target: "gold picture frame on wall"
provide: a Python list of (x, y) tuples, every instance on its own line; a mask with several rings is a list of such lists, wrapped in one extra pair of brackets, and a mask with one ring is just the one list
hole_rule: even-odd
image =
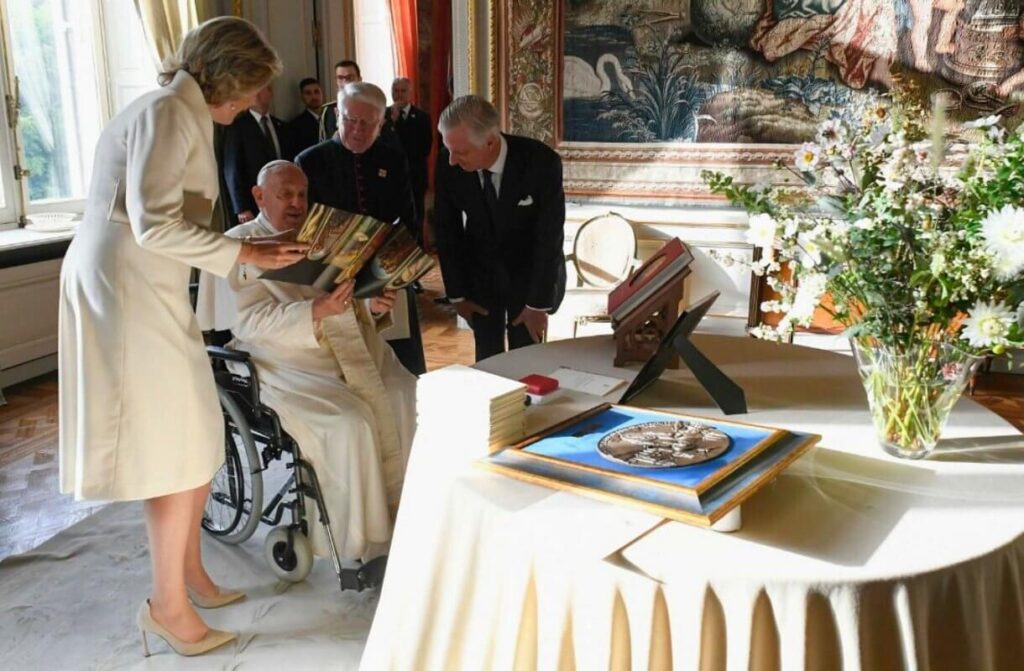
[[(556, 148), (563, 157), (566, 193), (571, 197), (641, 204), (699, 204), (715, 200), (699, 178), (703, 169), (725, 170), (746, 184), (788, 183), (787, 173), (774, 168), (779, 161), (789, 161), (799, 143), (813, 140), (817, 124), (833, 115), (849, 114), (887, 93), (896, 75), (913, 83), (925, 98), (941, 90), (958, 104), (952, 116), (964, 119), (995, 113), (1012, 116), (1020, 112), (1012, 100), (1024, 92), (1024, 36), (1022, 9), (1001, 0), (955, 8), (922, 14), (913, 0), (849, 0), (841, 4), (799, 0), (780, 10), (761, 0), (691, 0), (681, 3), (659, 0), (491, 0), (470, 3), (471, 7), (488, 12), (487, 83), (474, 79), (478, 92), (489, 92), (508, 132), (537, 138)], [(482, 63), (484, 56), (474, 43), (470, 63)], [(981, 31), (978, 26), (1005, 26), (1003, 31)], [(970, 51), (957, 42), (973, 40)]]

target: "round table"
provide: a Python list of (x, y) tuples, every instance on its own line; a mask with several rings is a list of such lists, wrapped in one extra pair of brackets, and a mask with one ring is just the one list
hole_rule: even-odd
[[(719, 533), (489, 473), (472, 464), (487, 452), (484, 446), (461, 444), (432, 427), (418, 432), (409, 467), (386, 580), (362, 665), (367, 669), (599, 668), (646, 669), (1017, 669), (1024, 654), (1024, 444), (1015, 428), (966, 397), (957, 405), (934, 456), (912, 463), (888, 456), (878, 446), (851, 356), (746, 338), (695, 336), (696, 345), (746, 390), (749, 413), (734, 419), (821, 434), (821, 444), (743, 504), (743, 527), (736, 533)], [(550, 343), (514, 351), (479, 363), (478, 368), (512, 378), (551, 371), (560, 366), (630, 379), (637, 370), (611, 367), (614, 347), (608, 336)], [(669, 371), (632, 404), (714, 417), (721, 415), (686, 370)], [(528, 411), (529, 430), (538, 430), (604, 400), (574, 392)]]

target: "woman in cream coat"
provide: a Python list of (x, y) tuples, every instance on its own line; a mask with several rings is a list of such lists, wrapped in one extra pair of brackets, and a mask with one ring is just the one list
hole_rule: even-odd
[(211, 370), (189, 301), (188, 284), (192, 265), (224, 277), (238, 261), (274, 269), (301, 259), (303, 245), (270, 240), (244, 241), (228, 238), (208, 228), (218, 182), (212, 139), (214, 122), (228, 124), (282, 68), (277, 55), (254, 26), (241, 19), (225, 17), (206, 22), (187, 34), (176, 54), (164, 63), (160, 90), (141, 96), (110, 122), (98, 141), (86, 211), (62, 267), (60, 320), (60, 458), (62, 491), (75, 494), (76, 499), (143, 500), (153, 573), (152, 593), (137, 615), (141, 631), (159, 634), (180, 654), (197, 654), (232, 640), (233, 635), (209, 629), (192, 606), (219, 607), (243, 595), (218, 588), (203, 569), (199, 547), (200, 521), (211, 478), (223, 460), (223, 426)]

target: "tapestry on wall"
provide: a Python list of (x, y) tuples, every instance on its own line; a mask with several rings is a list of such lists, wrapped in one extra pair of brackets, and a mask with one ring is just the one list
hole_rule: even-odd
[(566, 142), (795, 144), (811, 139), (819, 121), (854, 107), (859, 98), (886, 92), (896, 75), (917, 83), (925, 96), (941, 91), (952, 115), (967, 118), (996, 113), (1017, 115), (1011, 94), (1024, 88), (1024, 2), (1014, 0), (566, 0), (562, 25), (561, 140)]

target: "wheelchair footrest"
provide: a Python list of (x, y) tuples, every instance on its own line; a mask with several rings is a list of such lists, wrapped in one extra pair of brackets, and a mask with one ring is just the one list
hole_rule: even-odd
[(387, 564), (387, 556), (383, 555), (368, 562), (357, 569), (342, 569), (339, 574), (341, 590), (354, 590), (358, 592), (378, 587), (382, 584)]

